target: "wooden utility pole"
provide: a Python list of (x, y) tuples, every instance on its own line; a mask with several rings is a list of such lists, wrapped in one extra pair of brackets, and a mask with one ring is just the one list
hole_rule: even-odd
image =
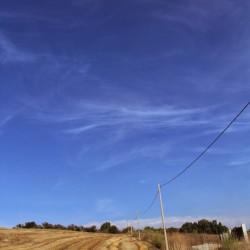
[(162, 198), (160, 184), (158, 184), (158, 190), (159, 194), (160, 204), (162, 219), (163, 229), (164, 231), (165, 245), (166, 250), (169, 250), (168, 246), (168, 242), (167, 238), (166, 229), (165, 223), (164, 212), (162, 200)]
[(138, 227), (138, 231), (139, 235), (138, 233), (138, 239), (141, 240), (140, 232), (140, 228), (139, 217), (139, 210), (137, 210), (137, 221)]

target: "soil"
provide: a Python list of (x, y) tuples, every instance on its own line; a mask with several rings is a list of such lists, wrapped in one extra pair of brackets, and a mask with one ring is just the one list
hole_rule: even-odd
[(88, 249), (95, 250), (151, 250), (155, 249), (154, 247), (147, 243), (127, 235), (118, 235), (95, 233), (76, 232), (72, 231), (62, 230), (53, 230), (31, 229), (0, 229), (0, 249), (9, 250), (77, 250), (86, 250)]

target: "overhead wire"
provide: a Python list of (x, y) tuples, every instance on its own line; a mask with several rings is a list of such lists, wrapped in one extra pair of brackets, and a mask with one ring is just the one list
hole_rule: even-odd
[(148, 207), (143, 211), (142, 210), (141, 214), (145, 214), (150, 210), (154, 203), (157, 197), (159, 192), (157, 191), (152, 201)]
[[(163, 187), (171, 183), (172, 182), (184, 173), (190, 168), (192, 167), (194, 163), (198, 161), (216, 142), (228, 129), (236, 120), (250, 104), (250, 100), (237, 114), (225, 128), (210, 144), (206, 147), (206, 149), (201, 152), (190, 164), (175, 176), (168, 181), (160, 185), (160, 187)], [(157, 191), (152, 201), (149, 205), (145, 210), (140, 213), (142, 214), (146, 214), (152, 207), (155, 202), (157, 197), (159, 193), (159, 191)]]
[(209, 144), (206, 149), (199, 154), (198, 157), (197, 157), (185, 168), (175, 176), (168, 181), (162, 184), (161, 183), (161, 187), (163, 187), (169, 184), (179, 177), (180, 176), (190, 168), (192, 167), (194, 163), (200, 159), (208, 150), (208, 149), (212, 147), (213, 145), (226, 131), (236, 120), (243, 112), (249, 105), (250, 104), (250, 100), (240, 111), (226, 127), (212, 142), (212, 143)]
[[(150, 204), (144, 211), (140, 212), (140, 215), (143, 215), (147, 213), (152, 207), (155, 202), (157, 197), (159, 193), (159, 191), (157, 191), (151, 203)], [(136, 220), (138, 220), (138, 215), (137, 213), (135, 221)]]

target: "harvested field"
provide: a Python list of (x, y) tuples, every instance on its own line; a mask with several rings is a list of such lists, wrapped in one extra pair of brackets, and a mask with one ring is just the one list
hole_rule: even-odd
[(0, 229), (0, 249), (9, 250), (36, 250), (40, 249), (49, 250), (83, 250), (87, 249), (98, 250), (107, 250), (105, 249), (114, 250), (118, 249), (121, 250), (143, 250), (156, 249), (147, 243), (125, 235), (116, 235), (96, 233), (89, 233), (77, 232), (62, 230), (53, 230), (31, 229)]

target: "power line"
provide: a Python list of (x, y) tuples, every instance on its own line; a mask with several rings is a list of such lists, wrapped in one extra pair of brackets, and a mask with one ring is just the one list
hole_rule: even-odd
[[(190, 164), (179, 173), (171, 179), (168, 181), (162, 184), (160, 187), (163, 187), (174, 181), (176, 179), (190, 168), (191, 168), (193, 164), (207, 152), (207, 151), (226, 131), (236, 120), (250, 104), (250, 100), (241, 110), (234, 118), (226, 127), (208, 146), (205, 150), (196, 157)], [(154, 204), (159, 193), (159, 191), (157, 191), (152, 201), (149, 205), (145, 210), (141, 212), (141, 214), (145, 214), (151, 209)]]
[(206, 152), (226, 131), (236, 120), (243, 112), (249, 105), (250, 104), (250, 100), (241, 110), (234, 118), (226, 127), (208, 146), (201, 154), (197, 157), (185, 168), (175, 176), (173, 178), (166, 182), (161, 185), (161, 187), (165, 187), (163, 186), (167, 185), (176, 179), (190, 168), (191, 168), (194, 163), (206, 153)]
[(154, 198), (150, 204), (145, 210), (141, 212), (141, 214), (145, 214), (150, 210), (154, 203), (157, 197), (159, 192), (157, 191), (154, 197)]

